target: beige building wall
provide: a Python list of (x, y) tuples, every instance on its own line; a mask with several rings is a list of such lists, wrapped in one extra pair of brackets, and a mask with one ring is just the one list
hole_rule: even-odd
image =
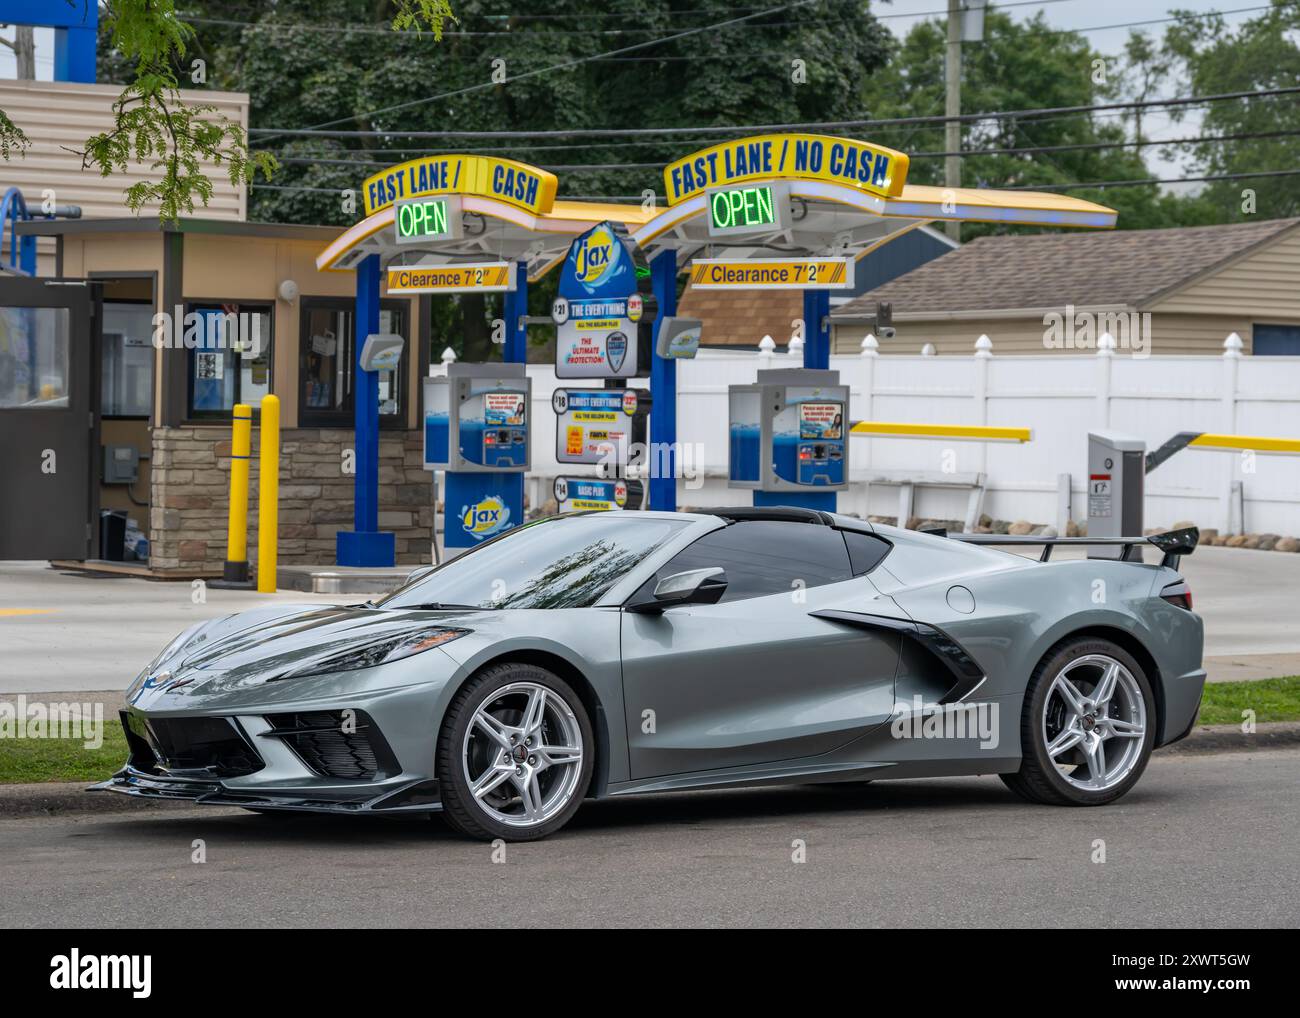
[(1274, 242), (1186, 285), (1152, 304), (1150, 310), (1168, 313), (1219, 316), (1231, 313), (1248, 320), (1281, 324), (1300, 323), (1300, 229), (1293, 227)]
[[(126, 216), (125, 189), (136, 180), (159, 180), (163, 174), (149, 163), (129, 164), (127, 173), (104, 177), (95, 169), (82, 169), (82, 159), (77, 153), (91, 136), (110, 131), (115, 124), (111, 106), (121, 93), (121, 85), (39, 81), (0, 80), (0, 106), (32, 142), (25, 155), (11, 159), (4, 167), (6, 185), (20, 187), (29, 206), (39, 206), (44, 189), (53, 189), (56, 203), (80, 205), (85, 219)], [(215, 190), (207, 207), (196, 207), (195, 214), (205, 218), (241, 220), (246, 219), (246, 191), (231, 184), (224, 167), (204, 162), (203, 167)], [(186, 104), (206, 104), (216, 107), (214, 118), (224, 117), (246, 130), (248, 125), (249, 96), (244, 93), (183, 89), (179, 95)], [(142, 209), (141, 215), (157, 215), (156, 207)]]
[[(1043, 345), (1044, 326), (1041, 317), (1027, 318), (977, 318), (949, 320), (907, 321), (895, 316), (896, 337), (879, 341), (881, 354), (919, 354), (926, 343), (933, 343), (938, 355), (973, 354), (975, 342), (980, 335), (988, 334), (993, 342), (995, 353), (1015, 354), (1050, 353)], [(861, 341), (870, 328), (867, 324), (833, 325), (832, 348), (837, 355), (859, 353)]]
[[(1052, 354), (1058, 352), (1044, 343), (1045, 326), (1041, 315), (1034, 317), (974, 318), (955, 320), (908, 321), (895, 318), (896, 337), (879, 341), (881, 354), (919, 354), (926, 342), (934, 344), (937, 355), (972, 354), (976, 338), (985, 333), (992, 339), (994, 354)], [(1251, 352), (1252, 317), (1239, 314), (1176, 314), (1152, 312), (1149, 351), (1154, 355), (1200, 355), (1222, 353), (1224, 339), (1232, 332), (1238, 333), (1243, 341), (1245, 354)], [(870, 327), (856, 325), (835, 325), (833, 332), (833, 352), (840, 354), (859, 353), (861, 341)], [(1078, 353), (1078, 349), (1059, 351), (1063, 353)]]
[[(153, 160), (129, 164), (126, 172), (103, 177), (96, 169), (84, 169), (79, 152), (91, 136), (110, 131), (115, 123), (111, 106), (121, 93), (122, 85), (0, 79), (0, 106), (32, 142), (23, 155), (11, 158), (3, 166), (3, 185), (19, 187), (31, 211), (38, 213), (46, 191), (52, 191), (54, 204), (80, 206), (83, 218), (119, 217), (130, 214), (125, 203), (125, 190), (138, 180), (161, 180), (162, 172), (151, 165)], [(196, 205), (195, 216), (242, 221), (246, 219), (246, 189), (232, 185), (224, 167), (206, 161), (202, 165), (215, 190), (208, 206)], [(224, 117), (247, 131), (249, 98), (245, 93), (184, 89), (179, 92), (184, 103), (215, 106), (214, 118)], [(53, 276), (56, 270), (55, 239), (41, 236), (37, 240), (37, 276)], [(8, 264), (8, 233), (0, 242), (0, 255)], [(156, 206), (146, 206), (141, 215), (157, 215)], [(65, 275), (76, 275), (65, 263)]]

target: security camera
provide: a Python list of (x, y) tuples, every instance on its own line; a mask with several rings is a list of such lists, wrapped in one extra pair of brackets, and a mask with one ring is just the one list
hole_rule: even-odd
[(885, 339), (893, 339), (896, 335), (896, 329), (890, 326), (881, 326), (876, 330), (878, 334), (878, 338)]

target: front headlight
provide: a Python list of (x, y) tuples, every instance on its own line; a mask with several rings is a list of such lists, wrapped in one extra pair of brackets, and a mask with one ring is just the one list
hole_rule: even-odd
[(136, 691), (141, 683), (162, 663), (178, 653), (192, 642), (200, 630), (207, 625), (207, 621), (192, 624), (174, 638), (146, 665), (129, 686), (127, 692), (128, 696)]
[(273, 681), (368, 668), (396, 661), (448, 643), (473, 631), (468, 629), (452, 628), (440, 628), (403, 634), (396, 637), (389, 636), (338, 653), (307, 661), (273, 677)]

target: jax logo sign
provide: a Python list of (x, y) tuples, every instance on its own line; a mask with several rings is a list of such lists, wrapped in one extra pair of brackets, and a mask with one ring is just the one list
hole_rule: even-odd
[(474, 504), (463, 506), (461, 512), (461, 519), (463, 530), (478, 541), (498, 534), (509, 526), (510, 518), (510, 509), (499, 496), (489, 496)]
[(599, 224), (572, 242), (561, 276), (560, 295), (571, 300), (595, 297), (625, 299), (636, 290), (634, 264), (611, 223), (605, 222)]
[(596, 287), (615, 269), (614, 246), (617, 241), (612, 232), (607, 226), (601, 225), (578, 240), (574, 248), (574, 269), (576, 278), (588, 287)]

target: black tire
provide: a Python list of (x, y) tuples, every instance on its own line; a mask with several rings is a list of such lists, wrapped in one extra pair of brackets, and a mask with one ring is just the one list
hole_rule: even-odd
[[(1123, 648), (1109, 640), (1091, 637), (1072, 637), (1063, 641), (1050, 650), (1034, 671), (1027, 688), (1020, 725), (1022, 760), (1019, 771), (1000, 775), (1007, 787), (1026, 800), (1040, 804), (1074, 806), (1097, 806), (1113, 802), (1126, 794), (1141, 777), (1153, 749), (1157, 725), (1156, 702), (1148, 679), (1138, 662)], [(1145, 713), (1145, 730), (1136, 761), (1124, 779), (1112, 787), (1094, 791), (1080, 788), (1066, 780), (1048, 755), (1043, 733), (1043, 715), (1048, 706), (1050, 690), (1054, 679), (1071, 663), (1090, 655), (1103, 655), (1120, 663), (1132, 675), (1139, 689)]]
[[(466, 684), (453, 699), (445, 715), (436, 746), (436, 769), (440, 784), (444, 818), (460, 833), (477, 840), (533, 841), (546, 837), (563, 827), (579, 808), (590, 784), (597, 748), (590, 720), (581, 699), (570, 686), (555, 674), (539, 666), (515, 662), (507, 662), (484, 669)], [(462, 748), (476, 711), (508, 686), (521, 681), (542, 686), (562, 700), (571, 712), (581, 733), (582, 753), (576, 785), (562, 810), (543, 821), (529, 826), (515, 826), (501, 821), (486, 811), (471, 792), (462, 757)]]

